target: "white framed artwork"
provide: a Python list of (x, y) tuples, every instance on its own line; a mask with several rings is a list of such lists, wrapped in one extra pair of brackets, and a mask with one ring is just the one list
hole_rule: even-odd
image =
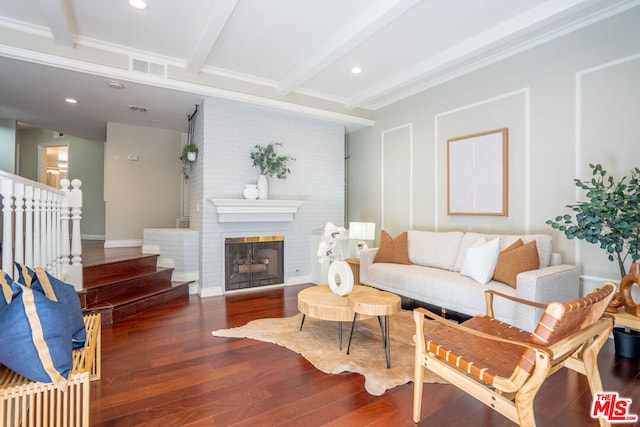
[(447, 180), (448, 194), (447, 215), (467, 215), (508, 216), (508, 129), (504, 128), (450, 139), (447, 142), (448, 175)]

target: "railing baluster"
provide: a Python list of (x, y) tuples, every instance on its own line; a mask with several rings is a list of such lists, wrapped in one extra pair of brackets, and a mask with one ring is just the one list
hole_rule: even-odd
[(14, 257), (13, 255), (14, 262), (24, 263), (24, 246), (23, 242), (24, 236), (24, 184), (19, 182), (14, 184), (14, 235), (15, 239), (14, 244)]
[(2, 220), (3, 224), (2, 247), (2, 263), (3, 269), (7, 272), (14, 272), (12, 244), (13, 236), (12, 232), (13, 216), (12, 208), (13, 202), (13, 182), (7, 179), (2, 179), (0, 182), (0, 194), (2, 197)]
[(25, 188), (25, 254), (24, 261), (26, 265), (33, 265), (33, 238), (33, 215), (34, 203), (33, 198), (34, 188), (30, 185), (26, 185)]
[(33, 265), (38, 266), (42, 266), (42, 247), (41, 240), (42, 208), (42, 192), (41, 188), (34, 188), (34, 234), (33, 238), (34, 246)]

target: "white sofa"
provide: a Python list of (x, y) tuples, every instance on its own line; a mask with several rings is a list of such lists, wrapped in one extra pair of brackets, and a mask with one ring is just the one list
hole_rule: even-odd
[[(561, 254), (552, 252), (552, 238), (548, 235), (494, 235), (469, 232), (437, 232), (408, 230), (408, 252), (410, 265), (381, 262), (373, 263), (378, 248), (366, 249), (360, 256), (360, 279), (361, 283), (394, 293), (406, 298), (470, 316), (486, 312), (484, 291), (490, 289), (519, 298), (544, 303), (574, 299), (579, 296), (579, 272), (577, 267), (561, 264)], [(460, 273), (468, 249), (477, 245), (484, 236), (484, 242), (499, 237), (501, 251), (520, 238), (525, 244), (535, 239), (540, 263), (539, 269), (519, 273), (516, 277), (517, 283), (516, 288), (492, 279), (484, 285)], [(494, 301), (495, 318), (532, 332), (543, 310), (523, 306), (506, 299), (497, 297)]]

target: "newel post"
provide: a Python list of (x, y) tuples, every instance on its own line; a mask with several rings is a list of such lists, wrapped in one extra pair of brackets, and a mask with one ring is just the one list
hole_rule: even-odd
[(61, 277), (66, 279), (69, 274), (69, 266), (71, 261), (69, 225), (70, 217), (69, 199), (70, 195), (70, 182), (67, 178), (60, 181), (61, 190), (63, 194), (60, 206), (60, 217), (61, 239), (60, 255), (61, 271)]
[(66, 281), (71, 284), (79, 291), (83, 289), (83, 276), (81, 235), (80, 224), (83, 203), (82, 192), (80, 188), (82, 184), (79, 179), (74, 179), (70, 182), (72, 187), (67, 196), (67, 203), (70, 210), (72, 226), (71, 229), (71, 262)]

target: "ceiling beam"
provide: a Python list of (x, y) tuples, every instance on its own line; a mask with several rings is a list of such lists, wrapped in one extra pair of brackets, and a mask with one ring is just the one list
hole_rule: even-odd
[(239, 0), (227, 0), (220, 2), (213, 2), (209, 12), (209, 17), (197, 43), (195, 45), (186, 61), (186, 69), (188, 73), (197, 74), (203, 66), (226, 24), (231, 16)]
[(313, 77), (329, 65), (336, 61), (348, 52), (390, 23), (416, 4), (420, 0), (382, 0), (374, 4), (354, 20), (346, 25), (305, 60), (294, 67), (280, 82), (278, 86), (278, 93), (285, 95), (293, 91), (298, 87)]
[[(498, 44), (505, 46), (512, 40), (516, 42), (519, 36), (525, 32), (532, 31), (554, 20), (565, 18), (570, 10), (590, 5), (588, 0), (548, 0), (540, 5), (484, 31), (450, 48), (430, 57), (399, 73), (388, 78), (348, 99), (344, 106), (348, 109), (352, 109), (364, 106), (430, 76), (438, 75), (450, 67), (457, 66), (458, 70), (462, 69), (461, 64), (472, 60), (481, 52), (489, 58), (495, 57), (497, 53), (490, 54), (491, 47)], [(534, 43), (541, 44), (537, 37), (519, 44)], [(509, 50), (516, 53), (524, 49), (511, 46)], [(469, 70), (477, 69), (477, 67), (469, 67)], [(438, 83), (442, 83), (441, 77)]]
[(47, 22), (54, 39), (59, 44), (68, 47), (74, 47), (74, 35), (76, 31), (76, 23), (73, 14), (71, 0), (39, 0), (39, 4)]

